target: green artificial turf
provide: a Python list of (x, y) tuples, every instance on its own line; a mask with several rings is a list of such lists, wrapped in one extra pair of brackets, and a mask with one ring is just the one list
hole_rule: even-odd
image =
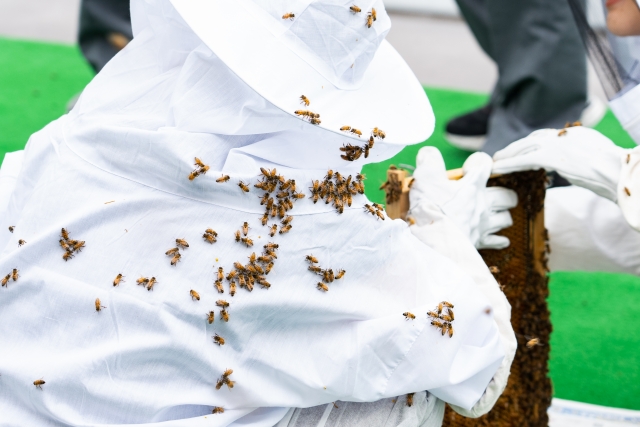
[[(590, 403), (640, 410), (640, 309), (640, 278), (624, 275), (597, 273), (558, 272), (551, 275), (549, 306), (551, 310), (553, 327), (550, 368), (555, 396)], [(4, 39), (0, 39), (0, 159), (7, 152), (22, 149), (30, 135), (64, 113), (67, 102), (91, 80), (92, 73), (75, 47)], [(408, 147), (389, 161), (366, 166), (368, 198), (383, 203), (383, 192), (377, 189), (385, 179), (389, 164), (415, 164), (415, 156), (420, 147), (427, 144), (436, 146), (441, 150), (448, 168), (460, 167), (469, 153), (455, 148), (446, 143), (443, 137), (443, 126), (449, 118), (483, 105), (489, 99), (486, 95), (439, 89), (426, 89), (436, 115), (436, 130), (427, 143)], [(596, 128), (624, 147), (635, 145), (621, 128), (613, 115), (609, 113)]]

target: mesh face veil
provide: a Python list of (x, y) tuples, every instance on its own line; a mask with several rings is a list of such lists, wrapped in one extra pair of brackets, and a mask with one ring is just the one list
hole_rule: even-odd
[[(599, 79), (608, 98), (610, 107), (620, 122), (637, 144), (640, 144), (640, 36), (617, 37), (607, 30), (592, 28), (589, 24), (586, 11), (581, 0), (568, 0), (569, 4), (589, 57), (598, 75)], [(640, 9), (640, 0), (636, 0), (638, 4)]]

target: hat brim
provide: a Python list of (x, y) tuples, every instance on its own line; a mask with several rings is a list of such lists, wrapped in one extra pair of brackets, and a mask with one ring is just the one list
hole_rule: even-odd
[(365, 138), (374, 127), (384, 130), (386, 137), (384, 143), (407, 145), (423, 142), (433, 133), (435, 118), (427, 96), (411, 69), (397, 52), (386, 40), (382, 42), (364, 75), (362, 84), (358, 89), (348, 90), (338, 89), (306, 62), (288, 48), (236, 0), (171, 0), (172, 4), (195, 33), (239, 78), (264, 98), (288, 114), (295, 116), (293, 111), (308, 108), (300, 105), (300, 96), (305, 95), (311, 102), (309, 109), (321, 115), (320, 128), (357, 139), (357, 135), (341, 132), (340, 128), (347, 125), (361, 130)]

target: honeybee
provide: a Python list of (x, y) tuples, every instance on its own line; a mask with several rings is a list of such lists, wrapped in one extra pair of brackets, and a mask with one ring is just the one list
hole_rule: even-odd
[(305, 106), (309, 106), (310, 105), (310, 101), (309, 100), (305, 95), (301, 95), (300, 97), (301, 103), (305, 105)]
[(263, 246), (263, 248), (269, 251), (273, 251), (278, 249), (279, 247), (279, 245), (275, 243), (269, 242)]
[(370, 151), (369, 145), (366, 145), (362, 147), (363, 149), (364, 154), (365, 158), (368, 158)]
[(224, 183), (230, 180), (230, 176), (229, 175), (225, 175), (223, 174), (220, 178), (216, 179), (216, 182), (219, 183)]
[(222, 284), (221, 281), (216, 281), (215, 280), (214, 285), (219, 293), (224, 293), (224, 289)]
[(46, 384), (45, 383), (45, 381), (41, 378), (42, 379), (35, 380), (33, 383), (35, 387), (41, 389), (42, 391), (42, 385)]
[(264, 279), (262, 279), (258, 281), (262, 287), (267, 289), (271, 287), (271, 284), (267, 281)]
[(413, 405), (413, 401), (414, 395), (416, 393), (408, 393), (406, 397), (407, 402), (407, 406), (411, 407)]
[(349, 131), (352, 133), (356, 135), (358, 135), (358, 137), (361, 137), (362, 133), (361, 131), (355, 128), (353, 128)]
[(282, 226), (279, 232), (279, 234), (283, 234), (287, 233), (291, 230), (292, 226), (291, 225), (287, 225), (283, 227)]
[(191, 172), (188, 177), (189, 180), (192, 181), (201, 174), (199, 170), (195, 170)]
[(99, 298), (96, 298), (95, 303), (95, 308), (97, 312), (99, 312), (103, 309), (101, 308), (106, 308), (106, 307), (101, 305), (101, 302)]
[(332, 283), (334, 280), (334, 274), (331, 268), (327, 270), (325, 270), (322, 272), (323, 276), (323, 280), (326, 282)]
[(447, 332), (448, 330), (448, 334), (450, 338), (452, 338), (454, 334), (454, 330), (452, 325), (450, 323), (446, 323), (445, 326), (445, 328), (443, 328), (443, 336), (446, 328)]
[(631, 193), (628, 187), (624, 187), (624, 190), (627, 196), (631, 196)]
[(350, 7), (350, 10), (355, 14), (359, 13), (361, 12), (361, 8), (357, 7), (359, 6), (354, 5)]
[(221, 388), (224, 384), (224, 380), (221, 378), (222, 379), (218, 379), (215, 387), (218, 390), (222, 389)]
[(205, 241), (211, 244), (212, 244), (218, 241), (217, 240), (215, 236), (207, 233), (206, 233), (202, 236)]
[(375, 9), (376, 8), (372, 8), (371, 12), (371, 16), (372, 16), (374, 21), (378, 20), (377, 19), (377, 13)]
[(195, 162), (194, 164), (195, 166), (204, 167), (205, 165), (199, 158), (195, 157)]
[(189, 246), (188, 242), (184, 239), (176, 239), (176, 245), (181, 248), (184, 249), (188, 248)]
[(370, 13), (367, 17), (366, 26), (369, 28), (371, 28), (374, 20), (372, 15)]
[(229, 303), (224, 300), (218, 300), (217, 302), (216, 300), (216, 305), (224, 308), (229, 307)]
[(120, 283), (125, 281), (123, 279), (124, 276), (120, 273), (116, 276), (116, 277), (113, 282), (113, 286), (119, 286)]
[(19, 247), (22, 246), (28, 242), (24, 241), (26, 240), (20, 239), (18, 242)]
[(265, 270), (265, 274), (269, 274), (272, 269), (274, 265), (273, 261), (272, 263), (271, 261), (270, 263), (266, 265)]
[(62, 228), (61, 231), (61, 237), (65, 240), (69, 240), (69, 236), (68, 231), (64, 228)]
[(179, 248), (176, 247), (171, 249), (164, 253), (168, 256), (170, 256), (174, 255), (179, 252)]
[(234, 266), (237, 270), (241, 271), (244, 270), (244, 266), (240, 263), (236, 261), (235, 263), (234, 261)]
[(532, 338), (526, 343), (526, 347), (530, 349), (536, 346), (542, 345), (540, 342), (539, 338)]
[(65, 240), (61, 239), (59, 241), (60, 246), (67, 251), (70, 251), (71, 249)]
[(172, 259), (171, 261), (171, 265), (174, 266), (179, 262), (181, 258), (181, 254), (180, 253), (176, 253)]
[(236, 283), (233, 281), (231, 281), (230, 284), (230, 290), (229, 292), (232, 297), (235, 295), (236, 291)]
[(413, 320), (415, 319), (415, 315), (409, 312), (405, 312), (404, 311), (403, 316), (405, 316), (406, 320), (410, 320), (409, 319)]
[(245, 237), (243, 238), (241, 238), (242, 243), (243, 243), (248, 247), (252, 247), (253, 245), (253, 240), (249, 238)]
[(318, 266), (310, 265), (308, 268), (308, 270), (313, 272), (317, 274), (322, 274), (322, 268)]
[(347, 126), (343, 126), (339, 129), (342, 131), (346, 132), (351, 130), (351, 126), (345, 125)]
[(439, 315), (443, 312), (442, 311), (444, 306), (443, 303), (439, 303), (437, 307), (438, 316)]
[(428, 317), (433, 318), (438, 318), (439, 316), (439, 314), (433, 311), (428, 311), (427, 314)]
[(215, 237), (219, 236), (218, 235), (218, 233), (214, 230), (210, 228), (206, 229), (205, 232), (206, 234), (210, 234), (214, 236)]
[(215, 312), (213, 311), (208, 311), (210, 312), (206, 313), (207, 319), (209, 324), (210, 324), (214, 323), (215, 317)]
[(272, 237), (276, 234), (278, 226), (276, 225), (278, 224), (273, 224), (271, 227), (269, 234)]
[(146, 286), (146, 289), (149, 291), (153, 290), (154, 285), (158, 282), (157, 281), (155, 277), (151, 277), (148, 282)]
[(228, 312), (224, 309), (222, 309), (220, 313), (220, 316), (223, 321), (228, 322), (229, 320), (229, 316)]
[(140, 277), (140, 278), (136, 280), (137, 285), (146, 285), (149, 281), (149, 279), (144, 277)]
[(344, 269), (340, 269), (337, 274), (335, 278), (337, 280), (339, 280), (343, 278), (346, 272)]
[(261, 223), (264, 227), (267, 224), (269, 216), (268, 213), (265, 213), (261, 218)]
[(190, 290), (190, 294), (192, 298), (192, 300), (196, 300), (199, 301), (200, 299), (199, 293), (195, 291), (196, 290), (192, 290), (194, 289)]
[(224, 413), (224, 408), (222, 407), (214, 407), (212, 410), (212, 414), (217, 414)]
[(295, 14), (293, 13), (285, 13), (282, 17), (282, 19), (285, 19), (294, 20), (295, 16)]
[(326, 179), (327, 181), (332, 179), (334, 174), (334, 172), (330, 169), (329, 169), (325, 177), (325, 181)]
[(442, 305), (449, 308), (454, 308), (454, 305), (449, 302), (445, 301), (442, 301)]
[(248, 193), (250, 190), (247, 184), (246, 185), (243, 181), (239, 181), (238, 184), (238, 185), (241, 189), (243, 192)]
[(67, 250), (62, 256), (65, 261), (67, 261), (75, 256), (73, 254), (71, 251)]
[(74, 241), (72, 250), (74, 251), (81, 252), (81, 248), (82, 250), (85, 246), (85, 241)]
[(309, 262), (314, 264), (319, 262), (317, 258), (312, 255), (307, 255), (305, 259)]
[(431, 325), (435, 326), (437, 329), (441, 329), (445, 327), (444, 323), (438, 320), (432, 320), (431, 323)]
[(320, 290), (325, 291), (323, 292), (328, 292), (329, 289), (327, 285), (321, 282), (318, 282), (317, 285), (317, 289)]
[(386, 133), (380, 129), (376, 127), (373, 130), (373, 136), (383, 139), (386, 137)]
[(450, 315), (444, 314), (443, 314), (439, 317), (443, 320), (447, 322), (449, 322), (453, 321), (453, 320)]
[[(15, 226), (9, 226), (8, 229), (11, 233), (13, 233)], [(628, 161), (627, 162), (628, 164)]]
[(564, 136), (568, 133), (566, 129), (563, 129), (559, 131), (558, 136), (561, 137), (559, 136)]
[(368, 143), (368, 148), (371, 149), (375, 146), (374, 145), (375, 141), (373, 136), (370, 136)]
[(7, 285), (11, 277), (11, 274), (7, 274), (1, 281), (1, 283), (2, 287), (8, 286)]
[(230, 379), (225, 377), (223, 380), (225, 384), (226, 384), (229, 389), (232, 389), (234, 387), (235, 383), (235, 382), (230, 380)]
[(451, 319), (451, 321), (455, 320), (455, 315), (454, 317), (453, 309), (452, 311), (449, 307), (447, 311), (448, 313), (448, 315)]
[(282, 225), (289, 225), (293, 219), (293, 217), (291, 216), (286, 216), (281, 222)]
[(365, 210), (372, 214), (372, 215), (376, 215), (376, 211), (373, 207), (368, 204), (365, 204), (364, 206)]

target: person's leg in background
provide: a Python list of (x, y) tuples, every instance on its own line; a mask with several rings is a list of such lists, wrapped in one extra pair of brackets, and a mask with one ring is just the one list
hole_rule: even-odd
[(132, 39), (132, 35), (129, 0), (82, 0), (80, 15), (78, 42), (84, 56), (96, 72), (100, 71), (108, 61)]
[[(569, 7), (565, 1), (551, 0), (521, 0), (516, 2), (504, 0), (456, 0), (463, 15), (483, 50), (496, 62), (499, 74), (490, 103), (487, 107), (451, 121), (447, 126), (447, 133), (453, 136), (472, 137), (478, 145), (464, 147), (468, 149), (479, 149), (492, 154), (537, 129), (549, 127), (562, 127), (565, 123), (579, 120), (587, 102), (587, 84), (586, 55)], [(486, 119), (486, 142), (480, 148), (482, 125)], [(476, 131), (476, 136), (463, 130), (467, 122), (469, 131)]]

